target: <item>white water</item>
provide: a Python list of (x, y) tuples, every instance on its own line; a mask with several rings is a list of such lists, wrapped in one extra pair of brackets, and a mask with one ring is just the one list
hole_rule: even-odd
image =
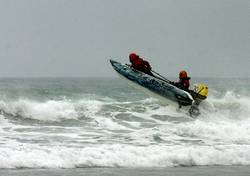
[(79, 100), (60, 100), (38, 101), (21, 98), (17, 100), (8, 101), (0, 100), (0, 107), (2, 114), (0, 118), (0, 138), (1, 142), (0, 149), (0, 168), (18, 168), (22, 167), (35, 168), (64, 168), (87, 167), (156, 167), (206, 165), (250, 165), (250, 97), (238, 95), (230, 91), (218, 99), (211, 94), (201, 108), (202, 114), (195, 120), (180, 112), (176, 112), (176, 109), (170, 106), (161, 106), (157, 100), (151, 98), (135, 101), (126, 101), (120, 102), (110, 98), (83, 98)]
[(249, 165), (250, 150), (248, 146), (239, 146), (235, 145), (225, 146), (199, 146), (201, 147), (193, 146), (160, 146), (140, 147), (116, 144), (111, 145), (89, 146), (88, 147), (70, 148), (57, 146), (53, 146), (49, 148), (40, 146), (16, 146), (1, 148), (0, 153), (1, 153), (0, 160), (2, 168), (18, 168), (22, 167), (33, 168), (64, 168), (87, 167), (155, 167), (178, 166), (212, 165)]

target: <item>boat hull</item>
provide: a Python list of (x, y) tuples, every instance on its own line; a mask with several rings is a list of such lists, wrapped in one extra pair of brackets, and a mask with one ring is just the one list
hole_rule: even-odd
[(131, 85), (136, 88), (138, 88), (147, 94), (151, 96), (155, 97), (168, 104), (170, 104), (180, 108), (185, 107), (185, 109), (189, 107), (193, 104), (194, 101), (192, 97), (189, 93), (182, 90), (169, 83), (157, 78), (139, 71), (134, 69), (127, 65), (124, 65), (120, 63), (113, 60), (110, 60), (111, 63), (113, 67), (122, 78), (124, 78), (129, 81), (130, 85)]

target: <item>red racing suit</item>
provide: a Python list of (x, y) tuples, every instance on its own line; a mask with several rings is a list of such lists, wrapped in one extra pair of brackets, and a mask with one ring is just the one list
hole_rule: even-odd
[(137, 70), (141, 71), (148, 74), (152, 74), (151, 72), (151, 68), (150, 64), (146, 61), (140, 58), (138, 58), (134, 60), (131, 62), (133, 64), (130, 66)]

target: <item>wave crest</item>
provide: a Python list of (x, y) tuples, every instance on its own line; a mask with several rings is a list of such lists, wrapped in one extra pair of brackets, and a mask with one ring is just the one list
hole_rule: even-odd
[(35, 100), (22, 99), (18, 99), (20, 100), (10, 102), (0, 101), (0, 109), (2, 113), (16, 117), (26, 118), (30, 119), (34, 119), (44, 121), (58, 121), (62, 119), (77, 119), (83, 116), (91, 116), (96, 113), (99, 109), (101, 107), (102, 103), (96, 100), (84, 100), (80, 101), (62, 100), (51, 100), (43, 102), (33, 101)]

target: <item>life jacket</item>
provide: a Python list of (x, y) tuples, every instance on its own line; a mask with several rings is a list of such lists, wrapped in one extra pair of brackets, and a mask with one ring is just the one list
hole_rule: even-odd
[(188, 91), (189, 91), (190, 81), (189, 83), (190, 77), (184, 77), (186, 78), (181, 78), (179, 81), (179, 82), (174, 83), (175, 86), (183, 90)]
[(190, 77), (186, 77), (181, 79), (180, 78), (180, 82), (183, 90), (188, 91), (189, 90), (190, 82), (189, 83)]

